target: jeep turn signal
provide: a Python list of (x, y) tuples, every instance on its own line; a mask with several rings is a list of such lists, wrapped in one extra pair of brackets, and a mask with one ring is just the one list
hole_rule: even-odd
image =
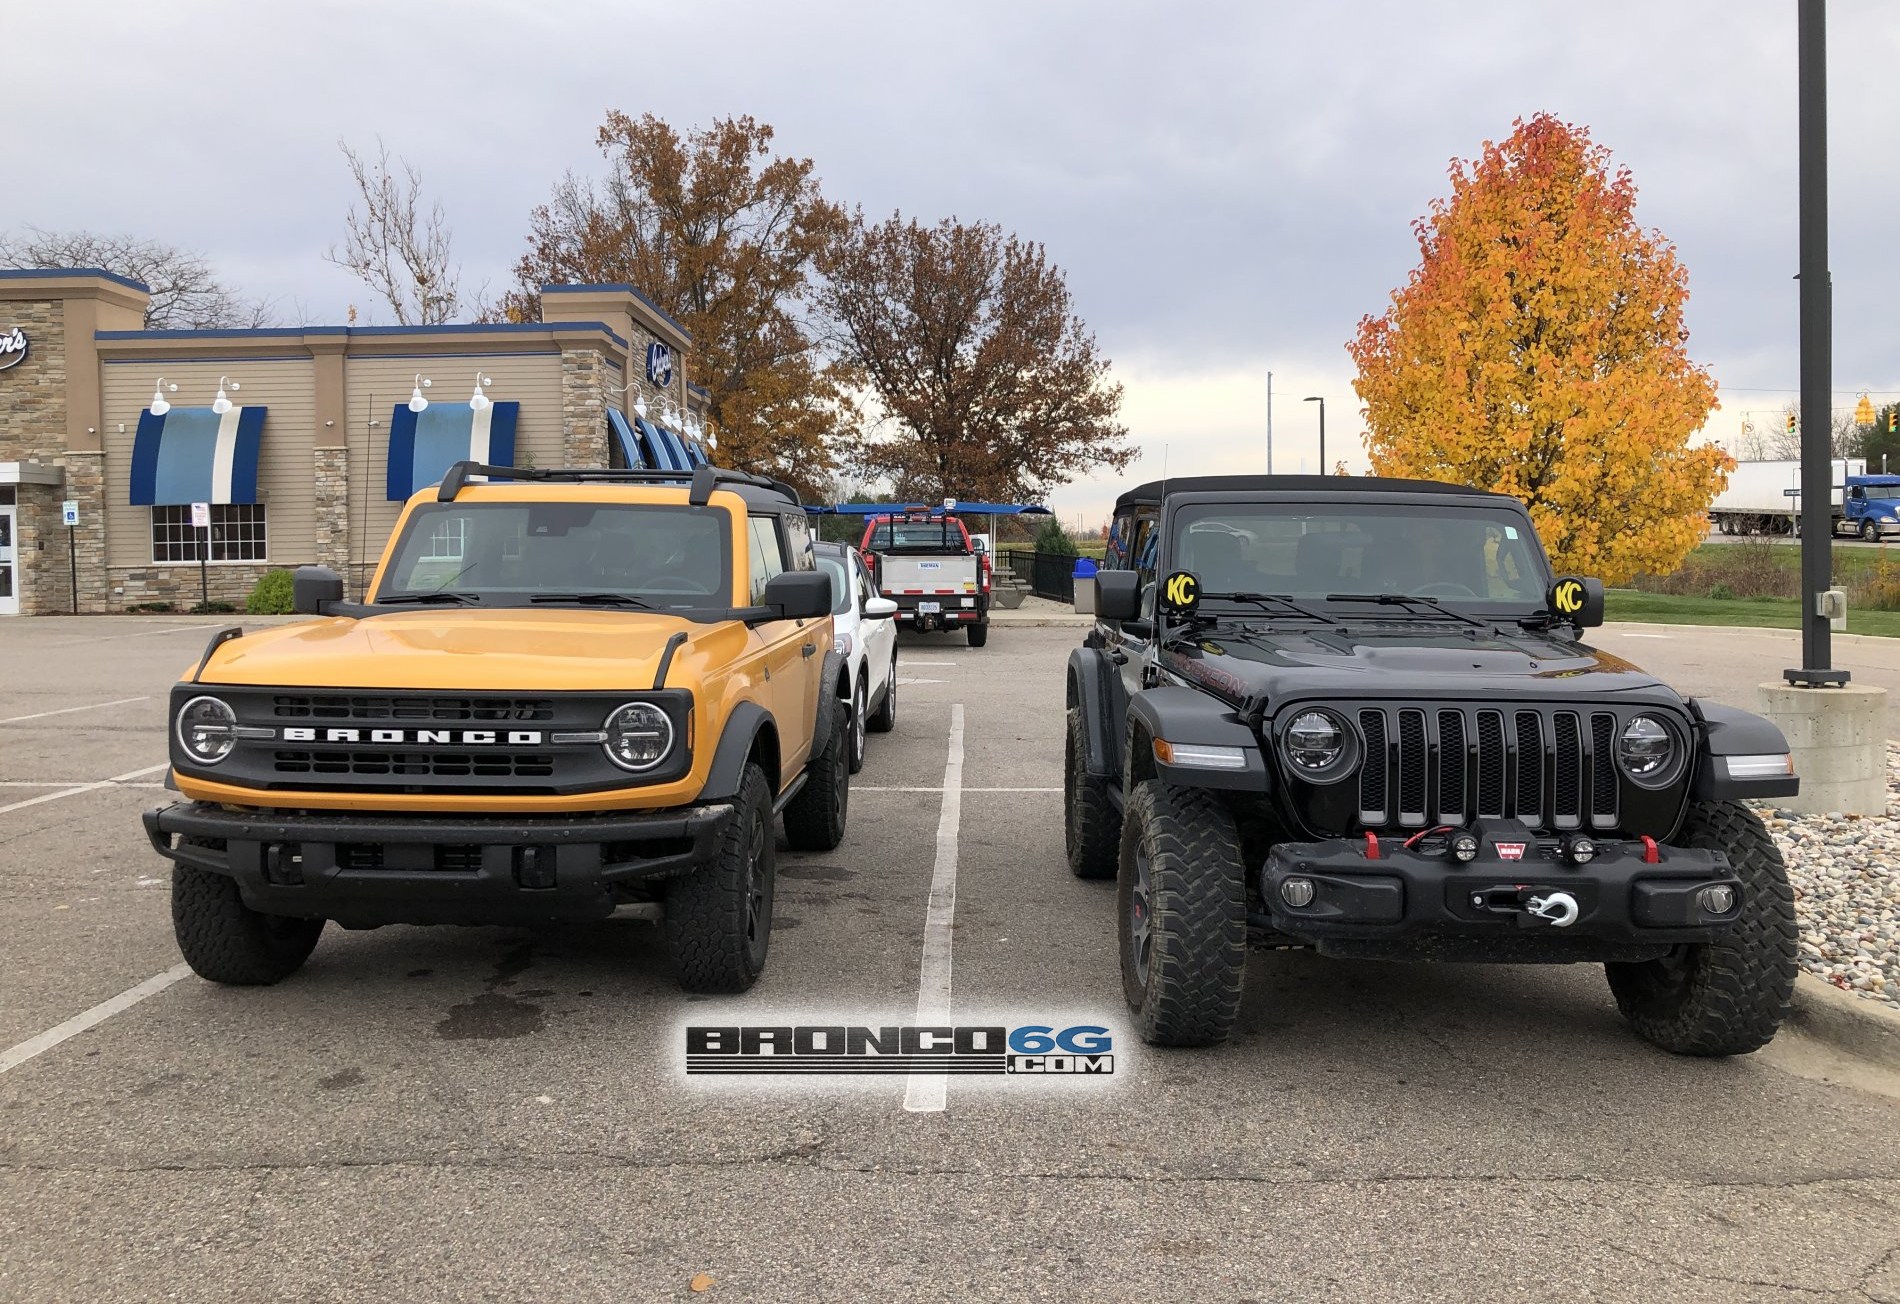
[(1154, 739), (1153, 752), (1156, 759), (1165, 764), (1187, 767), (1229, 770), (1240, 770), (1246, 768), (1246, 753), (1239, 746), (1174, 744), (1162, 739)]

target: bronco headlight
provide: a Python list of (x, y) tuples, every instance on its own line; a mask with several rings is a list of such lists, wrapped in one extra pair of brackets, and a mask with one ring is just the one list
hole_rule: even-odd
[(1344, 777), (1354, 764), (1354, 736), (1348, 726), (1330, 711), (1311, 709), (1297, 714), (1282, 734), (1282, 753), (1294, 773), (1312, 782), (1331, 782)]
[(646, 771), (659, 764), (671, 751), (674, 740), (674, 727), (666, 712), (650, 702), (632, 702), (618, 707), (606, 720), (604, 749), (609, 759), (618, 767), (631, 771)]
[(1654, 717), (1639, 715), (1629, 719), (1619, 739), (1616, 752), (1619, 764), (1629, 779), (1645, 787), (1662, 787), (1675, 776), (1680, 748), (1674, 731)]
[(209, 696), (199, 696), (188, 701), (178, 713), (174, 724), (176, 738), (185, 755), (194, 762), (207, 766), (218, 764), (230, 755), (237, 737), (236, 716), (232, 707), (220, 699)]

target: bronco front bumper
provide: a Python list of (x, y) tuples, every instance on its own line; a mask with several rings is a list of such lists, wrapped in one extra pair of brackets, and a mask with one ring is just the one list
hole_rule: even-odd
[(1676, 945), (1713, 942), (1733, 926), (1743, 908), (1742, 885), (1721, 851), (1656, 845), (1653, 841), (1592, 838), (1593, 854), (1582, 864), (1566, 854), (1566, 838), (1535, 834), (1515, 821), (1484, 821), (1469, 830), (1478, 842), (1476, 858), (1461, 862), (1452, 856), (1449, 832), (1400, 837), (1343, 839), (1275, 845), (1257, 874), (1260, 904), (1249, 921), (1258, 929), (1313, 946), (1324, 953), (1364, 957), (1536, 961), (1643, 959), (1664, 954)]
[(270, 914), (334, 920), (349, 928), (398, 923), (512, 924), (602, 918), (629, 901), (651, 899), (651, 882), (688, 872), (713, 857), (735, 808), (721, 802), (663, 811), (537, 818), (520, 817), (390, 816), (245, 810), (185, 801), (146, 812), (144, 824), (155, 850), (173, 861), (233, 877), (247, 906)]

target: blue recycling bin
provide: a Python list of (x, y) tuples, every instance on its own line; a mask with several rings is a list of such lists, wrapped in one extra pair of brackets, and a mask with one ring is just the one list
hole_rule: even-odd
[(1096, 575), (1099, 569), (1097, 564), (1091, 557), (1077, 557), (1072, 571), (1074, 602), (1074, 610), (1080, 614), (1094, 614), (1096, 610)]

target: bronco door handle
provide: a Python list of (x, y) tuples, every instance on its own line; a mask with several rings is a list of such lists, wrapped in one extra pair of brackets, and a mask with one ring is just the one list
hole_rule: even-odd
[(808, 642), (802, 645), (801, 652), (803, 657), (808, 659), (815, 654), (815, 644)]

